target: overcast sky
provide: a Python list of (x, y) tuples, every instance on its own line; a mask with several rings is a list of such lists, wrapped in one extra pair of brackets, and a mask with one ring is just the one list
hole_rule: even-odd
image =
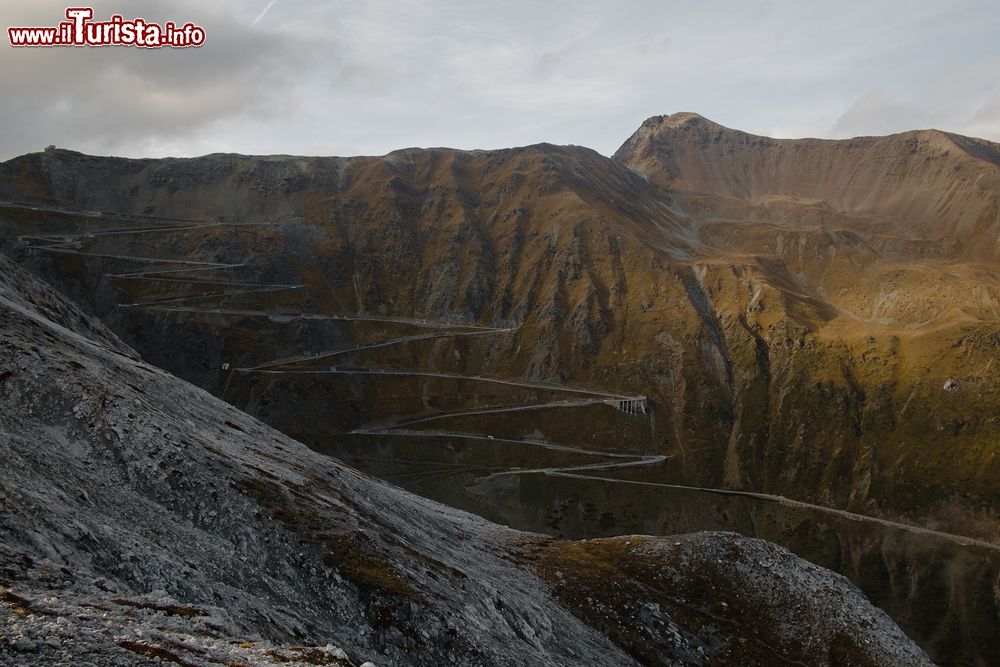
[(98, 20), (115, 13), (157, 21), (195, 22), (207, 28), (207, 43), (199, 49), (76, 48), (12, 49), (5, 31), (9, 25), (55, 25), (63, 16), (66, 0), (2, 0), (0, 58), (0, 160), (53, 144), (92, 153), (137, 156), (193, 155), (220, 152), (338, 155), (381, 154), (402, 147), (496, 148), (542, 142), (581, 144), (610, 155), (647, 116), (693, 110), (727, 126), (773, 136), (843, 137), (933, 127), (1000, 141), (1000, 3), (996, 0), (867, 0), (863, 1), (761, 0), (503, 1), (449, 0), (93, 0)]

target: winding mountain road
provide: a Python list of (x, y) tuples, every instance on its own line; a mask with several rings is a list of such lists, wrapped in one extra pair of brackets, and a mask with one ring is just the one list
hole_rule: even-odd
[[(602, 450), (559, 444), (537, 439), (522, 439), (499, 437), (464, 432), (448, 431), (413, 430), (391, 427), (380, 429), (372, 429), (352, 432), (353, 434), (382, 435), (422, 438), (443, 438), (487, 441), (493, 443), (505, 443), (591, 457), (596, 457), (616, 460), (612, 462), (600, 462), (588, 464), (577, 464), (565, 466), (551, 466), (533, 469), (501, 469), (496, 467), (468, 465), (478, 468), (496, 470), (487, 477), (493, 477), (506, 475), (534, 473), (557, 474), (591, 470), (607, 470), (656, 465), (664, 462), (674, 457), (663, 455), (652, 455), (635, 452)], [(443, 468), (454, 464), (440, 464), (442, 468), (438, 473), (443, 472)]]

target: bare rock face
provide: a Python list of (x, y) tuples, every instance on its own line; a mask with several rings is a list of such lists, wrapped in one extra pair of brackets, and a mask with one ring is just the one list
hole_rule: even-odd
[(0, 482), (0, 623), (0, 664), (333, 664), (633, 664), (774, 664), (775, 659), (821, 665), (927, 665), (927, 657), (845, 579), (799, 560), (777, 546), (728, 534), (570, 542), (511, 531), (367, 477), (286, 437), (194, 387), (140, 361), (105, 328), (4, 259), (0, 259), (0, 455), (6, 466)]

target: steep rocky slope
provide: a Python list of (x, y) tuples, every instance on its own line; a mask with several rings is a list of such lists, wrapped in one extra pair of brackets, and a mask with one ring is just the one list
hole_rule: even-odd
[(639, 538), (570, 543), (504, 529), (373, 480), (309, 449), (137, 358), (100, 324), (10, 263), (0, 258), (0, 453), (6, 465), (0, 488), (1, 663), (6, 664), (357, 664), (369, 658), (379, 664), (629, 664), (768, 664), (809, 660), (810, 664), (921, 665), (929, 660), (846, 580), (799, 560), (780, 548), (728, 534), (701, 534), (670, 539)]

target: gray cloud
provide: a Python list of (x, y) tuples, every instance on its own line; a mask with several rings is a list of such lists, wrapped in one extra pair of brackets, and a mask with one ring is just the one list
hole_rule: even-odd
[[(1000, 26), (1000, 7), (992, 0), (958, 0), (949, 4), (892, 0), (832, 4), (792, 0), (688, 2), (677, 0), (626, 0), (622, 2), (439, 0), (370, 0), (350, 3), (315, 0), (220, 0), (211, 4), (193, 0), (116, 0), (98, 7), (99, 18), (115, 12), (155, 20), (191, 20), (207, 27), (206, 46), (184, 51), (129, 49), (15, 49), (0, 44), (0, 107), (7, 130), (0, 137), (0, 158), (52, 144), (93, 152), (132, 155), (189, 155), (217, 151), (335, 154), (381, 153), (404, 146), (498, 147), (543, 141), (584, 144), (610, 154), (648, 115), (693, 110), (731, 127), (780, 136), (842, 136), (891, 132), (931, 125), (1000, 140), (1000, 48), (995, 37)], [(5, 25), (55, 24), (67, 4), (51, 0), (5, 0), (0, 16)]]
[(867, 93), (851, 105), (837, 120), (832, 129), (831, 134), (837, 137), (846, 137), (862, 135), (874, 135), (891, 133), (904, 127), (915, 129), (928, 127), (931, 123), (930, 114), (918, 109), (907, 107), (891, 99), (882, 91), (872, 91)]
[[(16, 126), (17, 132), (7, 132), (1, 147), (6, 154), (38, 149), (39, 144), (52, 142), (85, 150), (132, 153), (154, 150), (161, 142), (183, 141), (218, 124), (248, 118), (271, 119), (282, 115), (280, 87), (286, 73), (300, 58), (285, 40), (274, 35), (252, 32), (232, 9), (219, 4), (211, 12), (197, 9), (195, 2), (144, 2), (140, 13), (131, 2), (108, 7), (100, 19), (117, 12), (131, 18), (138, 14), (151, 21), (196, 19), (212, 36), (212, 40), (200, 49), (172, 50), (149, 50), (118, 47), (67, 49), (0, 49), (0, 84), (6, 92), (1, 103), (8, 130)], [(30, 12), (15, 15), (16, 25), (53, 25), (60, 17), (60, 9), (55, 6), (46, 14), (35, 4)]]

